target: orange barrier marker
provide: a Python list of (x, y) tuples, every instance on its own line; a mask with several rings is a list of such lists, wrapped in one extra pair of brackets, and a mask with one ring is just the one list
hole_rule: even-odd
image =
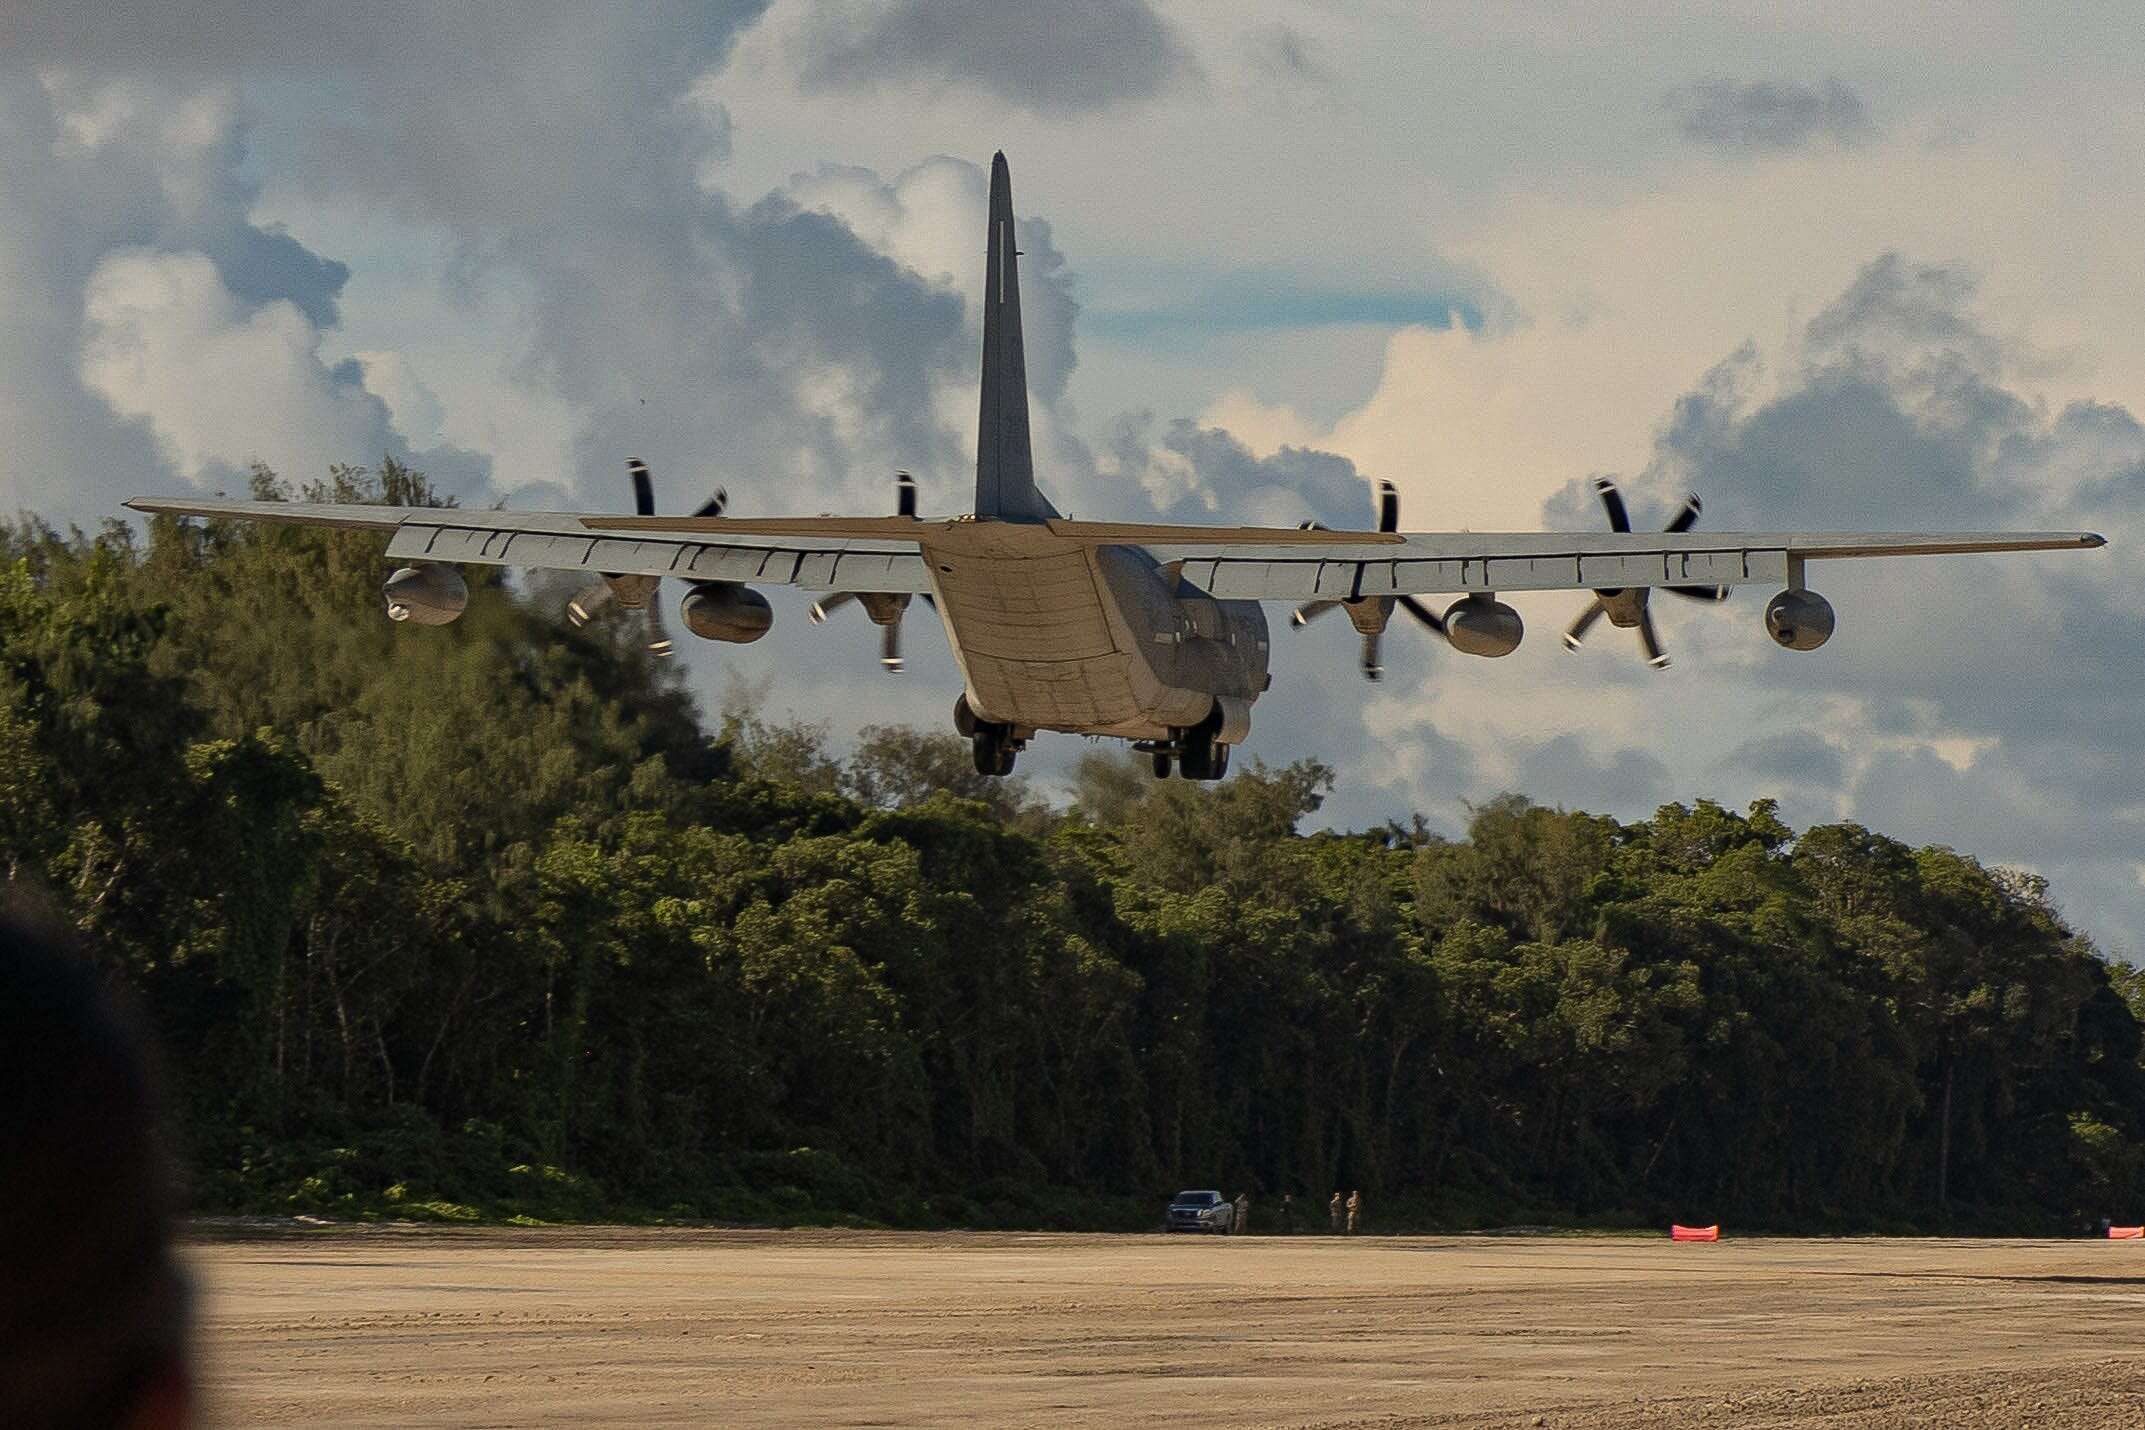
[(2145, 1226), (2135, 1226), (2129, 1227), (2109, 1226), (2107, 1234), (2109, 1239), (2132, 1240), (2145, 1240)]
[(1717, 1242), (1720, 1237), (1720, 1229), (1717, 1224), (1704, 1227), (1693, 1227), (1671, 1224), (1671, 1240), (1679, 1242)]

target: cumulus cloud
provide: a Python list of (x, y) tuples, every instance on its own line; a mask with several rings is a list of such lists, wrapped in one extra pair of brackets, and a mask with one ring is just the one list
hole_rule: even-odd
[(894, 0), (890, 3), (820, 0), (798, 31), (802, 81), (812, 89), (852, 89), (911, 83), (973, 87), (1009, 105), (1044, 115), (1065, 115), (1153, 97), (1192, 68), (1189, 54), (1175, 31), (1146, 0), (1089, 0), (1076, 6), (1011, 0)]
[[(515, 295), (519, 310), (499, 365), (532, 394), (570, 415), (571, 449), (563, 471), (516, 471), (517, 480), (557, 479), (545, 502), (612, 507), (622, 498), (621, 461), (632, 452), (654, 464), (662, 507), (683, 508), (720, 482), (740, 512), (882, 508), (895, 466), (918, 474), (927, 510), (965, 510), (972, 478), (984, 174), (967, 160), (927, 159), (889, 172), (833, 163), (802, 171), (771, 193), (735, 197), (716, 184), (736, 140), (711, 74), (744, 12), (680, 45), (658, 26), (622, 27), (535, 9), (501, 39), (497, 63), (462, 72), (453, 19), (413, 15), (401, 33), (374, 38), (353, 103), (331, 124), (304, 124), (283, 135), (281, 208), (301, 231), (337, 234), (354, 214), (396, 236), (416, 233), (462, 292)], [(279, 341), (288, 402), (386, 412), (409, 433), (454, 427), (448, 391), (370, 310), (350, 367), (304, 368), (312, 337), (288, 309), (239, 300), (228, 277), (190, 308), (196, 333), (257, 359)], [(812, 717), (842, 710), (943, 722), (951, 662), (923, 621), (912, 635), (912, 679), (891, 690), (875, 678), (868, 629), (804, 627), (800, 602), (781, 592), (776, 637), (748, 650), (697, 648), (688, 656), (711, 690), (725, 673), (775, 678), (778, 700)], [(1023, 301), (1040, 464), (1060, 505), (1085, 513), (1153, 514), (1142, 482), (1088, 451), (1065, 399), (1079, 310), (1070, 269), (1044, 216), (1022, 211)], [(1239, 482), (1256, 505), (1361, 521), (1369, 506), (1346, 464), (1295, 454), (1261, 464), (1218, 432), (1177, 428), (1154, 433), (1149, 444), (1227, 511)], [(236, 441), (241, 422), (213, 409), (190, 420), (165, 401), (153, 436), (201, 460)], [(148, 407), (147, 384), (107, 359), (97, 380), (132, 411)], [(468, 322), (451, 286), (428, 294), (410, 327)], [(98, 333), (128, 333), (122, 307), (104, 303)], [(1147, 448), (1127, 445), (1135, 471), (1150, 466)], [(852, 638), (862, 652), (851, 668), (837, 654)], [(1290, 483), (1308, 486), (1311, 500), (1288, 501)]]
[[(916, 274), (968, 300), (979, 280), (978, 235), (984, 232), (989, 182), (983, 167), (964, 159), (937, 155), (886, 179), (862, 165), (822, 165), (816, 172), (794, 176), (782, 193), (799, 207), (838, 217), (862, 242)], [(1031, 213), (1017, 216), (1021, 266), (1024, 349), (1032, 398), (1048, 407), (1063, 397), (1076, 362), (1073, 333), (1080, 310), (1067, 260), (1054, 244), (1050, 222)], [(980, 344), (981, 310), (970, 304), (969, 333)]]
[(794, 177), (784, 192), (801, 208), (829, 213), (841, 219), (856, 236), (920, 276), (953, 288), (964, 288), (974, 280), (976, 235), (981, 230), (987, 202), (987, 177), (976, 163), (938, 155), (887, 179), (865, 166), (823, 164), (814, 172)]
[(1817, 143), (1851, 146), (1869, 138), (1873, 124), (1860, 94), (1834, 77), (1814, 86), (1797, 82), (1706, 80), (1669, 90), (1663, 101), (1685, 138), (1711, 149), (1736, 154), (1799, 149)]
[[(2105, 554), (1813, 566), (1811, 581), (1833, 596), (1843, 624), (1831, 646), (1809, 658), (1740, 656), (1706, 674), (1709, 706), (1751, 709), (1769, 727), (1719, 756), (1713, 778), (1791, 797), (1810, 818), (1842, 813), (1907, 838), (1949, 843), (2101, 890), (2120, 886), (2114, 863), (2145, 840), (2145, 776), (2134, 757), (2135, 710), (2145, 701), (2145, 670), (2135, 658), (2145, 602)], [(2052, 408), (2020, 384), (2032, 357), (1988, 330), (1972, 272), (1888, 254), (1873, 260), (1807, 324), (1791, 374), (1770, 392), (1755, 381), (1756, 353), (1739, 351), (1678, 402), (1634, 488), (1657, 498), (1695, 486), (1749, 527), (1823, 525), (1937, 529), (2105, 529), (2122, 545), (2145, 536), (2145, 430), (2126, 409), (2079, 401)], [(2133, 945), (2145, 927), (2145, 909), (2099, 915)], [(1585, 501), (1577, 482), (1564, 493), (1567, 507)]]
[[(1414, 524), (1585, 529), (1603, 523), (1590, 478), (1604, 469), (1620, 476), (1637, 525), (1658, 525), (1695, 488), (1715, 528), (2102, 529), (2119, 549), (2145, 539), (2145, 430), (2129, 405), (2076, 394), (2076, 364), (2027, 340), (2017, 304), (1984, 296), (1993, 270), (2017, 293), (2020, 254), (1933, 261), (1875, 243), (1844, 265), (1836, 251), (1878, 229), (1860, 221), (1815, 252), (1775, 240), (1778, 217), (1843, 180), (1839, 157), (1805, 167), (1733, 173), (1727, 194), (1676, 192), (1609, 208), (1521, 201), (1485, 242), (1483, 263), (1522, 307), (1477, 331), (1408, 329), (1393, 338), (1376, 392), (1328, 430), (1240, 398), (1216, 406), (1238, 428), (1326, 447), (1402, 484)], [(1716, 607), (1655, 603), (1673, 671), (1644, 671), (1628, 635), (1599, 627), (1576, 656), (1555, 650), (1554, 634), (1578, 612), (1572, 597), (1516, 596), (1534, 638), (1508, 661), (1470, 662), (1438, 649), (1364, 709), (1380, 757), (1429, 739), (1459, 744), (1465, 759), (1402, 760), (1406, 799), (1450, 824), (1467, 801), (1510, 787), (1635, 818), (1667, 799), (1777, 797), (1795, 822), (1860, 818), (1897, 835), (2042, 869), (2094, 930), (2124, 949), (2145, 948), (2145, 903), (2128, 891), (2123, 853), (2145, 844), (2145, 785), (2128, 738), (2145, 691), (2145, 601), (2109, 553), (1819, 564), (1809, 574), (1840, 611), (1840, 633), (1807, 656), (1776, 651), (1757, 630), (1758, 591)], [(1745, 293), (1723, 282), (1722, 252), (1747, 266)], [(1882, 225), (1913, 238), (1923, 211), (1896, 210), (1917, 222)], [(1351, 810), (1363, 792), (1345, 782), (1335, 804)]]
[(195, 252), (166, 254), (136, 249), (116, 252), (99, 263), (87, 284), (81, 370), (84, 383), (122, 416), (146, 421), (178, 473), (193, 482), (218, 467), (239, 468), (256, 459), (292, 476), (321, 472), (330, 461), (381, 451), (388, 439), (387, 408), (348, 371), (333, 372), (319, 360), (319, 332), (293, 302), (276, 300), (247, 312), (206, 255)]
[[(367, 312), (361, 368), (427, 417), (410, 377), (447, 407), (443, 430), (468, 432), (451, 407), (475, 390), (496, 425), (512, 424), (517, 395), (565, 440), (541, 469), (525, 455), (515, 483), (549, 483), (578, 503), (615, 505), (628, 452), (654, 463), (666, 501), (687, 504), (721, 482), (747, 511), (880, 506), (895, 466), (945, 484), (961, 462), (955, 435), (942, 422), (941, 391), (967, 368), (961, 296), (860, 239), (844, 219), (779, 193), (740, 203), (707, 185), (732, 141), (719, 98), (703, 84), (760, 5), (659, 5), (630, 20), (566, 4), (517, 7), (512, 25), (489, 26), (476, 11), (419, 7), (377, 26), (323, 79), (334, 120), (306, 114), (275, 135), (280, 211), (332, 237), (358, 224), (390, 275), (415, 252), (439, 275), (412, 313)], [(489, 355), (441, 344), (430, 330), (476, 326), (496, 341)], [(426, 368), (413, 353), (476, 357), (491, 370), (476, 377)], [(259, 30), (305, 29), (305, 20), (263, 16)]]
[[(744, 510), (877, 506), (893, 467), (914, 470), (936, 510), (964, 508), (972, 460), (976, 310), (971, 301), (986, 184), (969, 161), (931, 158), (884, 177), (866, 167), (827, 163), (756, 201), (738, 201), (711, 185), (734, 141), (715, 75), (732, 39), (760, 7), (743, 5), (621, 27), (566, 6), (530, 9), (488, 49), (496, 63), (465, 66), (466, 18), (415, 10), (354, 46), (340, 80), (353, 100), (332, 124), (305, 124), (278, 138), (299, 211), (384, 213), (443, 244), (465, 287), (516, 291), (526, 304), (503, 368), (573, 418), (569, 470), (515, 472), (521, 482), (553, 479), (591, 503), (610, 504), (622, 454), (636, 451), (655, 464), (667, 500), (686, 502), (720, 481)], [(235, 399), (179, 411), (180, 372), (167, 359), (188, 341), (207, 338), (226, 359), (283, 356), (281, 386), (253, 390), (307, 412), (325, 447), (390, 416), (428, 432), (454, 426), (429, 375), (371, 327), (351, 369), (317, 360), (345, 270), (319, 265), (320, 292), (248, 290), (268, 265), (237, 254), (215, 265), (223, 295), (191, 269), (193, 305), (165, 304), (153, 320), (118, 303), (119, 279), (144, 280), (139, 263), (105, 272), (92, 331), (93, 381), (122, 414), (141, 419), (190, 473), (223, 456), (246, 421)], [(1020, 65), (1042, 66), (1046, 99), (1075, 57), (1110, 69), (1108, 85), (1081, 84), (1082, 95), (1117, 93), (1149, 63), (1160, 76), (1185, 62), (1172, 30), (1133, 4), (1003, 31), (1017, 17), (996, 6), (948, 39), (935, 29), (945, 16), (897, 9), (870, 17), (909, 64), (926, 65), (939, 38), (984, 66), (986, 83), (1025, 83)], [(1047, 219), (1022, 214), (1024, 301), (1037, 434), (1053, 488), (1068, 505), (1094, 511), (1144, 489), (1099, 472), (1065, 404), (1079, 304)], [(120, 27), (81, 29), (61, 15), (43, 25), (86, 59), (128, 69), (145, 58)], [(74, 127), (93, 137), (159, 106), (105, 103), (91, 86)], [(254, 21), (261, 49), (304, 63), (285, 39), (305, 18)], [(231, 193), (242, 216), (251, 189)]]
[(92, 179), (93, 189), (105, 189), (135, 207), (129, 217), (136, 225), (153, 224), (160, 241), (210, 254), (240, 297), (251, 302), (288, 301), (299, 307), (309, 322), (326, 327), (337, 320), (337, 296), (350, 274), (346, 265), (310, 251), (278, 227), (254, 223), (247, 211), (256, 189), (241, 173), (247, 134), (235, 88), (226, 82), (179, 88), (135, 78), (92, 78), (64, 68), (44, 68), (35, 77), (49, 104), (54, 133), (51, 155), (59, 167)]
[(1157, 437), (1153, 413), (1136, 413), (1119, 418), (1100, 479), (1119, 485), (1117, 507), (1124, 508), (1135, 489), (1145, 509), (1140, 515), (1173, 522), (1242, 524), (1290, 527), (1314, 519), (1331, 526), (1366, 528), (1374, 523), (1370, 489), (1350, 461), (1328, 452), (1287, 445), (1261, 458), (1229, 432), (1184, 418), (1171, 420)]
[[(1055, 245), (1048, 220), (1025, 214), (1019, 220), (1025, 353), (1042, 483), (1061, 507), (1084, 515), (1127, 519), (1260, 522), (1288, 526), (1312, 517), (1335, 525), (1367, 525), (1370, 517), (1369, 486), (1348, 460), (1298, 445), (1256, 456), (1239, 437), (1213, 424), (1137, 411), (1116, 417), (1102, 452), (1095, 452), (1076, 434), (1077, 418), (1064, 401), (1076, 359), (1075, 329), (1081, 315), (1070, 266)], [(979, 165), (940, 155), (887, 178), (865, 167), (827, 165), (792, 178), (780, 197), (804, 210), (837, 218), (859, 241), (966, 305), (965, 348), (939, 383), (939, 421), (958, 433), (958, 451), (964, 459), (973, 442), (975, 344), (980, 341), (981, 310), (973, 303), (978, 235), (984, 224), (988, 179)], [(968, 493), (942, 483), (941, 499), (959, 506)]]
[(364, 386), (384, 403), (397, 429), (414, 444), (429, 445), (440, 441), (447, 413), (436, 392), (420, 376), (406, 354), (395, 351), (359, 351), (352, 356), (362, 373)]
[[(2110, 319), (2145, 302), (2116, 165), (2080, 177), (2069, 148), (2012, 125), (1936, 147), (1878, 127), (1845, 85), (1688, 85), (1671, 103), (1691, 142), (1767, 162), (1662, 166), (1653, 150), (1668, 69), (1609, 95), (1551, 63), (1515, 86), (1509, 58), (1539, 38), (1533, 21), (1500, 15), (1428, 40), (1405, 17), (1251, 8), (1167, 24), (1141, 3), (1056, 10), (792, 0), (763, 22), (762, 5), (518, 6), (507, 25), (483, 7), (50, 5), (31, 0), (0, 51), (0, 409), (9, 497), (57, 516), (101, 517), (119, 497), (270, 450), (362, 441), (507, 450), (518, 503), (617, 505), (625, 453), (649, 457), (670, 510), (723, 482), (739, 512), (883, 508), (893, 467), (917, 471), (929, 510), (965, 508), (972, 471), (982, 171), (968, 160), (1004, 142), (1026, 157), (1021, 228), (1039, 472), (1061, 506), (1083, 515), (1362, 524), (1372, 477), (1398, 481), (1413, 527), (1600, 526), (1586, 477), (1618, 472), (1649, 524), (1699, 486), (1711, 525), (2102, 526), (2124, 547), (2145, 534), (2144, 330)], [(1660, 676), (1605, 628), (1576, 656), (1555, 647), (1581, 596), (1516, 596), (1534, 637), (1509, 660), (1471, 662), (1409, 627), (1387, 640), (1385, 686), (1359, 684), (1352, 632), (1331, 622), (1276, 634), (1275, 678), (1247, 756), (1328, 758), (1343, 776), (1327, 817), (1360, 824), (1422, 808), (1447, 828), (1503, 787), (1636, 818), (1665, 798), (1782, 796), (1793, 819), (1858, 815), (2044, 869), (2108, 930), (2145, 931), (2135, 863), (2144, 778), (2119, 735), (2135, 723), (2141, 599), (2110, 554), (1820, 567), (1843, 624), (1832, 645), (1805, 658), (1774, 651), (1757, 631), (1757, 598), (1658, 612), (1677, 668)], [(771, 678), (778, 707), (942, 724), (955, 675), (942, 639), (916, 619), (907, 681), (877, 680), (868, 622), (804, 628), (801, 599), (779, 592), (773, 639), (690, 655), (707, 691), (727, 672)], [(1199, 87), (1179, 25), (1230, 69), (1230, 84)], [(1674, 23), (1639, 19), (1646, 54), (1682, 65)], [(286, 422), (248, 436), (247, 395), (279, 394)], [(178, 355), (195, 351), (236, 390), (204, 391)], [(1034, 752), (1043, 771), (1081, 746), (1053, 740)]]
[(125, 497), (190, 481), (228, 487), (256, 457), (297, 481), (322, 476), (329, 461), (371, 462), (386, 452), (430, 466), (444, 489), (469, 498), (485, 491), (487, 462), (447, 446), (416, 452), (356, 370), (322, 354), (323, 336), (336, 326), (349, 269), (252, 214), (259, 183), (247, 170), (247, 112), (231, 83), (0, 65), (0, 192), (0, 298), (10, 317), (0, 328), (0, 420), (8, 437), (0, 480), (7, 503), (63, 521), (98, 522)]

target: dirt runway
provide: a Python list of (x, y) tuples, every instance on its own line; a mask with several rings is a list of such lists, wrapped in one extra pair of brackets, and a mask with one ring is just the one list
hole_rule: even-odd
[(229, 1238), (210, 1231), (189, 1249), (201, 1289), (205, 1391), (219, 1422), (332, 1420), (349, 1425), (1147, 1423), (1414, 1425), (2145, 1426), (2145, 1243), (1766, 1239), (1696, 1246), (1629, 1238), (1173, 1238), (1061, 1235), (364, 1228)]

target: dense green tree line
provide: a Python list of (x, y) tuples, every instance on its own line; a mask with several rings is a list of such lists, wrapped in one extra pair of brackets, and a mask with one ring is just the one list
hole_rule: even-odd
[[(1783, 1228), (1948, 1227), (2056, 1230), (2145, 1213), (2145, 981), (2067, 928), (2036, 879), (1842, 823), (1794, 832), (1762, 801), (1741, 814), (1703, 801), (1632, 824), (1500, 798), (1450, 841), (1421, 827), (1302, 835), (1331, 780), (1316, 763), (1251, 768), (1216, 786), (1156, 781), (1116, 756), (1089, 756), (1071, 809), (1048, 808), (1019, 783), (979, 780), (951, 735), (880, 728), (840, 760), (815, 730), (737, 703), (710, 731), (676, 679), (615, 628), (565, 629), (554, 592), (474, 576), (469, 614), (446, 629), (399, 630), (380, 617), (378, 537), (159, 520), (146, 535), (15, 529), (0, 577), (0, 854), (140, 999), (159, 1031), (200, 1207), (426, 1215), (860, 1217), (892, 1222), (1141, 1224), (1179, 1183), (1314, 1196), (1360, 1185), (1387, 1224), (1679, 1217)], [(431, 501), (420, 475), (337, 470), (323, 493), (343, 500)]]

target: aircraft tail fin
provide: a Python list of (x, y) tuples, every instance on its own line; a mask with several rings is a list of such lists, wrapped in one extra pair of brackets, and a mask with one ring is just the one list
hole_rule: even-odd
[(985, 290), (980, 413), (974, 514), (979, 518), (1024, 521), (1043, 521), (1059, 515), (1035, 487), (1028, 412), (1017, 261), (1009, 171), (1003, 152), (994, 155), (990, 180), (988, 258)]

